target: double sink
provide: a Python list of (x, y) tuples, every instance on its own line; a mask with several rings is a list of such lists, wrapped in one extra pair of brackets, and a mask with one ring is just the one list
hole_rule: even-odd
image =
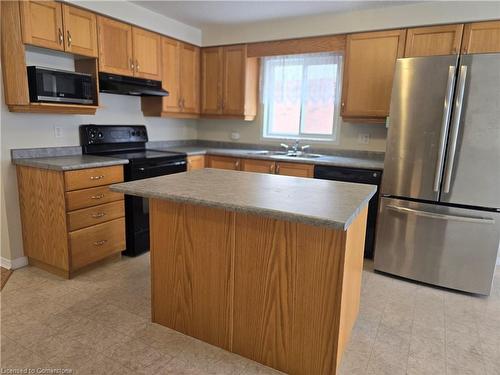
[(291, 150), (287, 151), (271, 151), (263, 150), (261, 151), (251, 151), (246, 153), (249, 155), (257, 155), (274, 157), (285, 158), (292, 158), (296, 159), (301, 158), (308, 159), (312, 159), (321, 157), (322, 155), (310, 153), (307, 153), (303, 151), (295, 151)]

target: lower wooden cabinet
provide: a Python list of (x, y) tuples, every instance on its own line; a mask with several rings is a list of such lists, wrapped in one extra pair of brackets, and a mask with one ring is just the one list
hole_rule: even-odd
[(301, 163), (287, 162), (277, 162), (270, 160), (261, 159), (241, 158), (242, 159), (230, 157), (210, 155), (208, 158), (207, 167), (212, 168), (247, 171), (248, 172), (266, 173), (300, 177), (312, 178), (314, 175), (314, 165)]
[(212, 168), (232, 170), (240, 170), (240, 159), (238, 158), (229, 157), (221, 156), (210, 155), (208, 158), (207, 162), (207, 166), (208, 168)]
[(125, 249), (125, 224), (124, 195), (109, 191), (109, 184), (123, 181), (123, 169), (122, 165), (65, 172), (17, 165), (17, 171), (24, 251), (29, 263), (66, 278), (70, 278), (87, 266), (115, 255), (119, 257), (121, 251)]
[(187, 170), (189, 171), (206, 168), (205, 167), (205, 156), (203, 155), (193, 155), (187, 157)]
[(314, 165), (310, 164), (291, 163), (283, 162), (276, 162), (276, 174), (289, 176), (302, 177), (312, 178), (314, 175)]
[(275, 172), (276, 163), (274, 161), (254, 159), (241, 159), (241, 170), (250, 172), (267, 173), (274, 174)]

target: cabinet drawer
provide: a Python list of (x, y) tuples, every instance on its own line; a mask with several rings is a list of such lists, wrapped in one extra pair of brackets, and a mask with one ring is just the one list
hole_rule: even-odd
[(119, 201), (74, 211), (67, 214), (68, 226), (68, 230), (72, 231), (87, 227), (107, 221), (119, 218), (125, 216), (124, 207), (124, 200)]
[(79, 189), (83, 189), (92, 187), (106, 185), (123, 181), (123, 166), (120, 165), (116, 166), (85, 169), (65, 172), (65, 185), (66, 191), (70, 191)]
[(109, 189), (109, 186), (102, 186), (100, 187), (92, 188), (68, 192), (66, 192), (66, 207), (67, 211), (71, 211), (83, 208), (89, 207), (124, 199), (124, 194), (122, 193), (114, 192)]
[(114, 253), (125, 249), (125, 218), (121, 218), (69, 233), (72, 267), (72, 271), (104, 258)]

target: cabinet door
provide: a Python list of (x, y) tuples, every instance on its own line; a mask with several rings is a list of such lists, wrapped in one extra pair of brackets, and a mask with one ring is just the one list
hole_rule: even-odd
[(222, 101), (222, 55), (223, 51), (222, 47), (215, 47), (211, 48), (203, 48), (201, 51), (201, 112), (204, 114), (218, 114), (222, 113), (221, 103)]
[(132, 28), (133, 42), (133, 53), (135, 65), (135, 76), (147, 79), (161, 80), (161, 38), (159, 34), (147, 31), (139, 28), (134, 27)]
[(234, 46), (224, 47), (223, 60), (223, 83), (222, 108), (224, 114), (233, 115), (243, 115), (245, 110), (244, 106), (245, 102), (245, 77), (246, 55), (246, 45)]
[(200, 59), (200, 49), (194, 46), (182, 43), (180, 44), (180, 84), (182, 103), (182, 111), (188, 113), (199, 113), (199, 101), (200, 89), (199, 85), (200, 65), (199, 63)]
[(192, 156), (188, 156), (187, 161), (188, 166), (187, 167), (188, 171), (196, 170), (205, 168), (205, 156), (203, 155), (194, 155)]
[(463, 29), (463, 24), (455, 24), (450, 25), (427, 27), (411, 28), (407, 30), (405, 50), (405, 57), (433, 56), (438, 55), (442, 55), (459, 54)]
[(98, 53), (97, 48), (96, 16), (94, 13), (90, 12), (66, 5), (63, 5), (64, 35), (65, 33), (65, 50), (77, 54), (93, 57), (97, 57)]
[(466, 24), (464, 30), (464, 34), (462, 44), (462, 53), (466, 54), (481, 53), (495, 53), (500, 52), (500, 21), (493, 21), (489, 22), (481, 22)]
[(404, 54), (405, 30), (392, 30), (388, 31), (353, 34), (347, 36), (346, 56), (343, 81), (342, 116), (355, 118), (370, 117), (382, 118), (387, 116), (389, 112), (390, 99), (396, 59)]
[(229, 170), (240, 170), (240, 160), (237, 158), (228, 157), (222, 156), (209, 156), (208, 161), (208, 168), (226, 169)]
[(242, 171), (262, 173), (266, 173), (275, 174), (275, 162), (267, 160), (249, 159), (241, 159), (241, 169)]
[(169, 92), (169, 96), (163, 97), (163, 110), (166, 112), (181, 112), (180, 81), (180, 42), (169, 38), (164, 37), (162, 40), (162, 87)]
[(115, 74), (133, 76), (134, 72), (134, 66), (132, 52), (132, 28), (130, 25), (109, 19), (104, 17), (98, 16), (97, 20), (98, 24), (99, 63), (99, 71)]
[(64, 50), (63, 20), (62, 19), (62, 4), (54, 1), (19, 1), (20, 8), (23, 43), (25, 43), (56, 50)]
[(289, 176), (302, 177), (309, 177), (307, 178), (313, 177), (314, 173), (314, 166), (310, 164), (289, 163), (281, 162), (276, 162), (276, 174)]

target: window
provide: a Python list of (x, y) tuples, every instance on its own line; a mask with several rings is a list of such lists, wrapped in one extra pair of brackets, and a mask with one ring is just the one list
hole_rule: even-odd
[(336, 141), (340, 119), (339, 112), (342, 60), (342, 55), (337, 53), (314, 53), (312, 54), (277, 56), (263, 58), (262, 69), (263, 126), (263, 136), (267, 138), (296, 138)]

